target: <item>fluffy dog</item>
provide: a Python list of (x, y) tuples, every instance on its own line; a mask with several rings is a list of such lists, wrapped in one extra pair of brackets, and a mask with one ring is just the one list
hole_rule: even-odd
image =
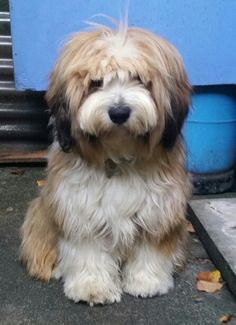
[(55, 133), (54, 141), (49, 151), (47, 179), (40, 196), (33, 201), (28, 210), (22, 229), (21, 258), (25, 262), (30, 275), (47, 281), (52, 277), (63, 279), (65, 295), (76, 302), (85, 301), (92, 305), (119, 302), (123, 291), (135, 296), (148, 297), (167, 293), (173, 286), (173, 272), (184, 263), (186, 240), (185, 217), (187, 199), (190, 192), (190, 184), (185, 168), (185, 160), (181, 134), (181, 128), (188, 111), (190, 88), (180, 56), (173, 46), (166, 41), (144, 30), (133, 28), (128, 29), (121, 24), (115, 31), (103, 26), (98, 27), (92, 31), (78, 33), (67, 43), (58, 60), (52, 73), (46, 97), (52, 116)]

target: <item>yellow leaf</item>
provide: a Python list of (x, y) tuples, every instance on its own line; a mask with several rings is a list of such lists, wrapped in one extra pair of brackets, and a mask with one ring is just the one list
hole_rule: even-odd
[(221, 274), (219, 270), (216, 270), (211, 272), (209, 271), (203, 272), (199, 272), (197, 275), (197, 280), (209, 281), (210, 282), (215, 283), (220, 282), (221, 276)]
[(211, 274), (210, 279), (211, 277), (211, 282), (215, 282), (213, 283), (219, 282), (221, 278), (221, 274), (219, 270), (214, 270), (216, 271), (212, 271)]
[(202, 280), (198, 280), (200, 281), (197, 281), (197, 290), (202, 291), (208, 292), (209, 293), (213, 293), (220, 290), (222, 288), (223, 284), (221, 283), (216, 283)]

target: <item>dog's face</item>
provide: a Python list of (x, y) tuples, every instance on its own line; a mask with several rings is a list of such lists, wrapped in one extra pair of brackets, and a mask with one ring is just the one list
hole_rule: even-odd
[(155, 128), (158, 122), (158, 112), (154, 101), (150, 91), (141, 81), (138, 76), (130, 76), (129, 72), (124, 70), (119, 70), (114, 73), (106, 74), (98, 80), (90, 81), (89, 92), (87, 98), (86, 96), (78, 112), (78, 124), (81, 130), (85, 133), (99, 137), (103, 136), (103, 134), (112, 134), (115, 130), (117, 134), (125, 131), (133, 137), (143, 136), (148, 132)]
[(150, 33), (137, 29), (121, 29), (116, 32), (104, 27), (97, 31), (81, 33), (72, 38), (66, 46), (55, 67), (51, 77), (47, 98), (54, 120), (58, 140), (63, 150), (67, 152), (74, 146), (79, 147), (82, 155), (88, 158), (95, 157), (95, 152), (99, 152), (110, 158), (128, 158), (141, 155), (149, 158), (155, 148), (160, 145), (164, 148), (170, 150), (174, 145), (179, 134), (188, 110), (190, 89), (181, 60), (177, 52), (170, 44)]

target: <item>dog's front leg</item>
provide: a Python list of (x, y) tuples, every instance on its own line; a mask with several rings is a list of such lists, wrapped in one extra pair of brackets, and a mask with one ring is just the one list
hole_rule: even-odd
[(68, 241), (61, 239), (59, 246), (60, 253), (59, 264), (55, 272), (55, 277), (62, 277), (64, 282), (64, 291), (66, 296), (76, 302), (84, 301), (91, 305), (119, 302), (121, 298), (121, 287), (119, 269), (119, 263), (109, 252), (102, 241), (99, 240), (85, 239), (78, 242)]
[(172, 274), (173, 276), (174, 269), (173, 260), (169, 254), (163, 251), (161, 247), (154, 244), (149, 240), (140, 238), (138, 243), (135, 245), (133, 250), (123, 268), (123, 291), (135, 296), (147, 297), (151, 297), (155, 295), (161, 295), (166, 293), (172, 288), (174, 284)]

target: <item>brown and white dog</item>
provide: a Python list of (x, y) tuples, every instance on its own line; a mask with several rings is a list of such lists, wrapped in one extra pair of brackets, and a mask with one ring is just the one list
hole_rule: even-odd
[(123, 291), (135, 296), (148, 297), (167, 293), (173, 286), (173, 272), (183, 264), (186, 239), (185, 218), (186, 204), (190, 191), (190, 183), (185, 168), (185, 159), (181, 136), (181, 128), (188, 111), (190, 92), (190, 88), (180, 56), (173, 46), (166, 41), (144, 30), (133, 28), (128, 29), (121, 24), (115, 31), (103, 26), (97, 27), (95, 31), (77, 33), (66, 45), (53, 70), (46, 98), (50, 109), (55, 130), (55, 139), (49, 151), (47, 180), (39, 197), (32, 202), (28, 210), (22, 229), (21, 258), (26, 264), (30, 275), (47, 281), (52, 277), (63, 279), (65, 295), (76, 302), (85, 301), (91, 305), (118, 302)]

